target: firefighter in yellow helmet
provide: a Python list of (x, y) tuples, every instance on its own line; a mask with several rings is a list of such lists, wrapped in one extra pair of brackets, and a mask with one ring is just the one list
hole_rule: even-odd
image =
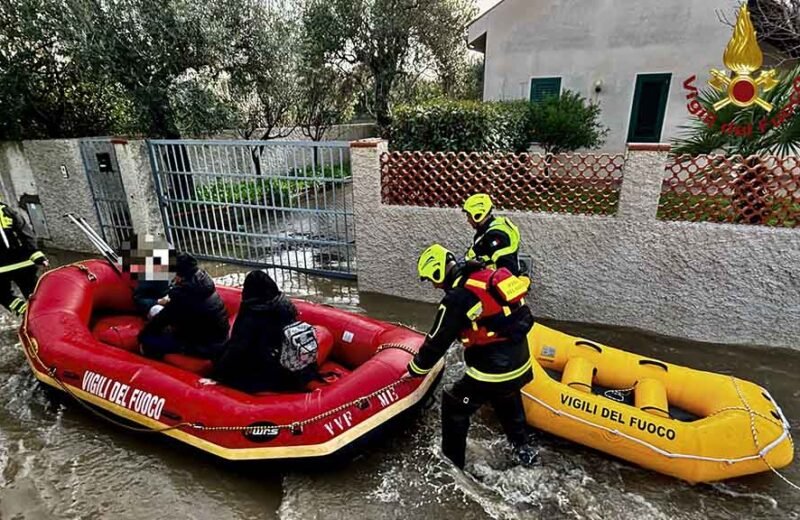
[(472, 247), (467, 252), (464, 258), (480, 260), (490, 266), (504, 267), (516, 275), (521, 274), (518, 253), (520, 242), (520, 236), (518, 228), (506, 217), (497, 217), (492, 214), (493, 204), (489, 195), (484, 193), (476, 193), (465, 200), (463, 210), (467, 215), (468, 221), (475, 231)]
[[(0, 201), (0, 302), (3, 306), (14, 314), (21, 315), (27, 310), (27, 300), (34, 291), (38, 278), (38, 266), (48, 267), (47, 257), (37, 247), (34, 232), (21, 213)], [(17, 286), (21, 294), (20, 296), (15, 295), (12, 288), (12, 282)]]
[(471, 416), (485, 404), (491, 403), (521, 463), (531, 465), (539, 453), (532, 443), (525, 420), (519, 389), (532, 379), (531, 361), (526, 337), (535, 320), (524, 300), (529, 284), (528, 278), (518, 278), (506, 269), (487, 269), (480, 262), (468, 261), (457, 262), (455, 256), (441, 245), (433, 244), (419, 256), (418, 271), (420, 278), (445, 291), (432, 326), (419, 352), (408, 365), (408, 376), (417, 377), (426, 375), (444, 355), (455, 340), (460, 340), (464, 347), (464, 358), (467, 366), (465, 375), (442, 394), (442, 451), (459, 468), (464, 468), (466, 441)]

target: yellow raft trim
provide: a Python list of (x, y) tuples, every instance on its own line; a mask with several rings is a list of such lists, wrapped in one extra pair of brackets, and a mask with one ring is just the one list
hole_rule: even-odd
[[(162, 433), (194, 447), (228, 460), (250, 460), (316, 457), (329, 455), (356, 440), (376, 427), (398, 415), (419, 402), (430, 388), (444, 365), (444, 360), (440, 360), (431, 370), (420, 386), (407, 396), (389, 406), (346, 431), (323, 443), (310, 445), (282, 446), (251, 448), (228, 448), (211, 442), (181, 430), (169, 430)], [(61, 382), (65, 386), (69, 387), (70, 391), (82, 399), (96, 406), (135, 423), (154, 429), (168, 427), (169, 425), (146, 417), (86, 392), (75, 386)], [(59, 390), (63, 391), (59, 382), (36, 368), (28, 353), (27, 349), (23, 348), (34, 375), (40, 381)]]

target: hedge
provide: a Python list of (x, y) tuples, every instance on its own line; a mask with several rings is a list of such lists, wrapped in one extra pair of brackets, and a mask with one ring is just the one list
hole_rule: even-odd
[(395, 110), (390, 131), (391, 145), (394, 150), (505, 152), (525, 152), (533, 141), (539, 145), (548, 153), (560, 153), (585, 148), (592, 149), (602, 145), (608, 130), (600, 123), (600, 107), (588, 101), (578, 94), (567, 90), (559, 96), (553, 96), (534, 104), (524, 101), (499, 101), (493, 102), (459, 101), (441, 99), (414, 106), (400, 106)]
[(397, 150), (470, 151), (507, 151), (522, 152), (528, 148), (528, 134), (527, 130), (529, 103), (525, 101), (489, 102), (442, 100), (435, 100), (414, 106), (399, 106), (394, 112), (392, 125), (390, 130), (392, 147)]

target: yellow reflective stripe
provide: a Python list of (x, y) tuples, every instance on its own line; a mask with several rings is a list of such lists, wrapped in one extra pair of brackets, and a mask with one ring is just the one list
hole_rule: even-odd
[(504, 217), (497, 217), (492, 223), (489, 228), (491, 230), (497, 230), (506, 233), (509, 238), (509, 246), (499, 249), (492, 254), (491, 261), (496, 262), (501, 257), (506, 255), (515, 253), (519, 247), (520, 237), (518, 229), (511, 221)]
[(15, 311), (16, 311), (17, 306), (19, 306), (22, 302), (23, 304), (23, 300), (19, 298), (15, 298), (9, 305), (9, 309)]
[(11, 271), (35, 265), (33, 261), (29, 260), (7, 265), (0, 267), (0, 273), (10, 272)]
[(412, 360), (409, 365), (409, 367), (411, 371), (418, 375), (424, 375), (428, 373), (432, 369), (423, 369), (421, 368), (417, 365), (416, 364), (413, 359)]
[(481, 281), (472, 279), (468, 279), (465, 283), (465, 285), (475, 287), (482, 289), (486, 289), (487, 285), (486, 283)]
[(511, 310), (510, 307), (506, 306), (503, 306), (502, 309), (504, 316), (508, 316), (511, 314)]
[(4, 207), (6, 206), (0, 206), (0, 224), (4, 229), (8, 229), (12, 227), (13, 225), (13, 220), (4, 213)]
[(467, 260), (471, 260), (475, 258), (476, 256), (476, 254), (473, 248), (474, 247), (470, 247), (466, 253), (465, 255), (465, 259)]
[(27, 309), (27, 302), (24, 302), (16, 311), (18, 315), (20, 315), (24, 314), (24, 313)]
[(438, 333), (444, 318), (447, 309), (445, 305), (440, 305), (437, 314), (437, 321), (434, 325), (434, 327), (428, 335), (428, 337), (434, 337)]
[(40, 258), (44, 258), (46, 256), (40, 251), (36, 251), (31, 255), (29, 259), (34, 262), (38, 259)]
[(513, 371), (501, 374), (488, 374), (480, 371), (472, 367), (467, 367), (466, 372), (467, 375), (479, 381), (491, 383), (499, 383), (509, 381), (517, 378), (521, 376), (531, 369), (532, 363), (530, 358), (523, 366)]
[(463, 277), (462, 276), (458, 276), (454, 281), (452, 285), (453, 288), (457, 287), (459, 283)]
[(466, 314), (469, 320), (474, 321), (479, 318), (483, 311), (482, 303), (479, 302), (469, 309)]

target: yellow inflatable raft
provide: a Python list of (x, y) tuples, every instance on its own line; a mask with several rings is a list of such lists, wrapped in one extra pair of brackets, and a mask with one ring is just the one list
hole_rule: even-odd
[(787, 466), (794, 457), (788, 422), (777, 404), (766, 390), (753, 383), (729, 376), (690, 369), (643, 357), (579, 338), (536, 324), (529, 335), (534, 377), (522, 390), (527, 421), (537, 428), (613, 455), (647, 468), (692, 482), (715, 481)]

